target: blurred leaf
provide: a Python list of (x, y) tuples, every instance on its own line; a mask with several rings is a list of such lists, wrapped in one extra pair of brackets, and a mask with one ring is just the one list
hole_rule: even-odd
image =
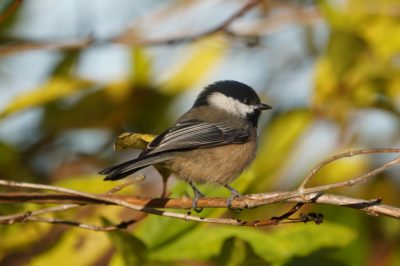
[[(393, 10), (397, 8), (398, 3), (392, 0), (370, 1), (349, 0), (338, 6), (331, 1), (321, 1), (320, 4), (327, 18), (331, 31), (326, 55), (319, 59), (316, 70), (316, 84), (313, 99), (314, 107), (322, 114), (339, 122), (342, 129), (346, 129), (352, 113), (358, 109), (368, 107), (380, 108), (393, 113), (399, 115), (398, 103), (399, 99), (399, 93), (393, 93), (392, 85), (400, 74), (397, 61), (398, 54), (400, 47), (400, 39), (396, 33), (400, 30), (397, 16), (392, 15)], [(399, 91), (397, 86), (395, 91)]]
[(359, 56), (361, 52), (366, 46), (365, 41), (354, 33), (345, 31), (339, 32), (340, 31), (335, 31), (331, 33), (331, 34), (327, 49), (327, 55), (330, 59), (330, 62), (335, 75), (340, 81), (349, 69), (351, 67), (356, 63)]
[(133, 59), (133, 82), (134, 86), (139, 87), (145, 88), (150, 86), (151, 82), (151, 66), (152, 66), (150, 57), (149, 56), (143, 48), (139, 47), (135, 47), (133, 50), (133, 55), (132, 53)]
[[(181, 220), (162, 217), (154, 215), (150, 215), (141, 221), (137, 226), (135, 230), (135, 235), (143, 241), (147, 246), (151, 250), (158, 249), (164, 246), (169, 245), (178, 239), (182, 237), (195, 228), (200, 225), (199, 223), (189, 222)], [(178, 195), (182, 195), (188, 186), (185, 182), (181, 182), (176, 185), (170, 196), (173, 197)]]
[[(343, 181), (356, 176), (360, 175), (364, 173), (368, 170), (368, 166), (370, 165), (370, 160), (365, 156), (357, 156), (352, 158), (346, 158), (339, 160), (333, 162), (327, 165), (313, 178), (312, 183), (316, 183), (321, 184), (331, 183)], [(335, 152), (336, 155), (338, 152)]]
[(13, 23), (17, 21), (17, 17), (19, 13), (22, 2), (22, 0), (3, 0), (1, 1), (0, 2), (0, 29), (6, 29), (12, 25)]
[(155, 138), (155, 135), (145, 134), (134, 133), (130, 133), (126, 132), (119, 135), (116, 140), (114, 146), (114, 150), (118, 151), (119, 150), (131, 148), (136, 149), (145, 149), (150, 142)]
[(71, 229), (61, 237), (56, 245), (48, 251), (32, 258), (29, 265), (35, 266), (38, 265), (57, 265), (61, 266), (82, 265), (93, 265), (97, 263), (108, 249), (110, 249), (110, 245), (105, 233), (102, 233), (74, 228)]
[(55, 76), (53, 77), (40, 87), (35, 90), (27, 92), (23, 94), (16, 97), (4, 110), (0, 112), (0, 119), (5, 117), (16, 112), (18, 112), (28, 108), (39, 106), (49, 102), (57, 100), (73, 94), (80, 90), (92, 86), (92, 83), (88, 81), (75, 79), (64, 78)]
[(379, 58), (381, 60), (385, 61), (390, 60), (393, 56), (397, 56), (400, 50), (400, 35), (398, 34), (400, 30), (400, 26), (397, 19), (392, 18), (388, 17), (382, 17), (380, 18), (376, 18), (373, 22), (375, 23), (368, 23), (368, 27), (367, 24), (364, 29), (364, 35), (368, 42), (370, 46)]
[[(268, 188), (274, 183), (274, 176), (288, 160), (293, 150), (293, 146), (299, 141), (305, 131), (310, 125), (313, 120), (313, 115), (310, 111), (298, 109), (300, 110), (294, 110), (280, 114), (272, 119), (268, 125), (264, 130), (255, 162), (252, 164), (249, 177), (242, 181), (242, 177), (238, 182), (252, 182), (246, 191), (250, 191), (253, 193), (263, 191)], [(254, 170), (253, 174), (250, 173)]]
[[(112, 231), (107, 233), (110, 238), (115, 249), (121, 256), (125, 266), (143, 265), (147, 264), (146, 263), (146, 255), (147, 249), (145, 244), (140, 240), (131, 234), (127, 232), (121, 231)], [(107, 219), (103, 218), (102, 217), (103, 225), (106, 226), (112, 225)]]
[(347, 266), (352, 265), (347, 262), (345, 262), (335, 258), (332, 258), (332, 256), (329, 251), (333, 251), (331, 250), (321, 250), (323, 251), (318, 251), (313, 253), (306, 257), (296, 257), (290, 261), (291, 262), (285, 264), (285, 266), (318, 266), (322, 265), (327, 266)]
[(103, 90), (107, 98), (111, 100), (111, 102), (119, 103), (123, 103), (127, 101), (131, 96), (133, 90), (133, 86), (129, 80), (122, 80), (120, 81), (115, 81), (109, 84), (107, 84)]
[(172, 71), (172, 73), (163, 84), (162, 89), (168, 93), (178, 93), (184, 89), (193, 87), (204, 78), (223, 57), (226, 51), (227, 44), (225, 39), (220, 36), (215, 36), (203, 39), (196, 42), (190, 46), (190, 55), (186, 59), (181, 61)]
[(166, 245), (150, 251), (149, 257), (158, 259), (163, 261), (178, 260), (207, 260), (218, 255), (221, 252), (224, 241), (229, 238), (235, 237), (248, 242), (251, 246), (256, 254), (268, 262), (281, 263), (290, 259), (295, 256), (305, 256), (317, 250), (324, 248), (342, 248), (349, 244), (355, 237), (355, 233), (351, 230), (343, 226), (327, 223), (321, 225), (303, 224), (292, 225), (294, 226), (285, 225), (285, 230), (278, 229), (270, 232), (266, 232), (256, 229), (248, 227), (218, 226), (213, 227), (209, 226), (202, 226), (197, 229), (185, 234)]
[(81, 54), (81, 50), (75, 50), (71, 51), (67, 51), (63, 52), (63, 56), (62, 58), (55, 67), (52, 71), (51, 75), (54, 76), (71, 77), (75, 68), (79, 58)]
[(222, 246), (220, 253), (216, 259), (217, 265), (226, 266), (245, 266), (252, 265), (265, 266), (270, 264), (263, 260), (256, 254), (251, 246), (248, 242), (244, 241), (239, 238), (235, 237), (230, 238), (226, 239)]
[[(2, 225), (0, 228), (1, 241), (0, 242), (0, 259), (4, 256), (9, 252), (18, 250), (26, 247), (38, 241), (45, 235), (49, 232), (51, 227), (49, 224), (32, 223), (22, 224), (18, 224), (7, 226)], [(26, 211), (28, 209), (25, 207)]]
[[(102, 180), (104, 177), (96, 174), (91, 174), (89, 175), (85, 175), (70, 177), (67, 179), (63, 179), (54, 183), (54, 185), (63, 187), (77, 190), (82, 191), (89, 193), (104, 193), (113, 188), (123, 183), (125, 181), (106, 182)], [(123, 190), (125, 191), (129, 191), (129, 194), (133, 193), (135, 186), (131, 185)]]
[(12, 180), (17, 181), (32, 181), (33, 174), (32, 174), (26, 159), (16, 148), (4, 142), (0, 142), (0, 177), (4, 179)]

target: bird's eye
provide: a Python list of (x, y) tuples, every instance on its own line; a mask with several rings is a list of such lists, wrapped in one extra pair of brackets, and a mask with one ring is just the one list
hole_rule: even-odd
[(245, 98), (241, 101), (245, 104), (249, 104), (250, 101), (249, 98)]

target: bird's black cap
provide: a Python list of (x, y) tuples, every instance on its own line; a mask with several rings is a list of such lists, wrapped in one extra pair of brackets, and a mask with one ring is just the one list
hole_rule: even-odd
[(218, 81), (205, 87), (199, 95), (194, 103), (193, 107), (197, 107), (209, 104), (207, 101), (208, 96), (214, 92), (218, 92), (238, 100), (242, 102), (244, 101), (248, 101), (248, 104), (260, 104), (260, 100), (258, 96), (254, 90), (249, 86), (240, 82), (231, 80), (226, 80), (222, 81)]

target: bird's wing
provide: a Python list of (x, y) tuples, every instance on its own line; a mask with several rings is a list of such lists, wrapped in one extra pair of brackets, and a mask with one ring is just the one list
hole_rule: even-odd
[(250, 138), (249, 130), (233, 128), (224, 123), (218, 123), (206, 122), (198, 120), (189, 120), (177, 123), (176, 125), (157, 136), (142, 153), (141, 156), (172, 151), (180, 151), (208, 147), (237, 143), (244, 143)]

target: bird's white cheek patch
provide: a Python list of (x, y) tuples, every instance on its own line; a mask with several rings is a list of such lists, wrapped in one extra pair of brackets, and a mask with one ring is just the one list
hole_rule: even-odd
[(244, 117), (248, 114), (253, 112), (255, 108), (255, 107), (244, 104), (237, 100), (231, 97), (229, 97), (221, 93), (216, 92), (209, 96), (208, 100), (209, 104), (210, 104), (222, 110), (224, 110), (234, 115), (238, 115)]

